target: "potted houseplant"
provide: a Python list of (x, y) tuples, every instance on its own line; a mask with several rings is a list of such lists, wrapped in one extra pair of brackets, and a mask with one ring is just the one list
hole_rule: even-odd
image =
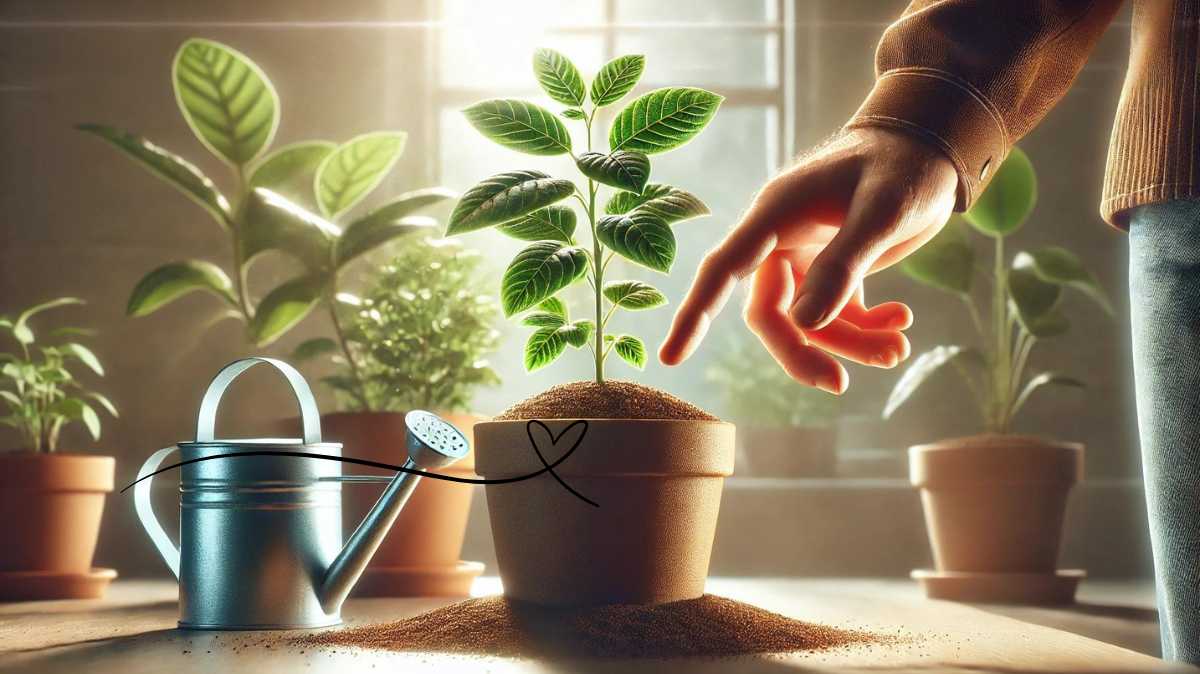
[(51, 344), (35, 336), (29, 320), (42, 311), (83, 302), (74, 298), (59, 298), (28, 309), (13, 319), (0, 315), (0, 329), (17, 348), (0, 353), (0, 398), (6, 411), (0, 423), (16, 430), (21, 442), (16, 451), (0, 454), (0, 517), (5, 539), (0, 548), (0, 601), (100, 597), (117, 572), (91, 567), (106, 495), (113, 487), (115, 462), (113, 457), (59, 452), (60, 432), (70, 424), (82, 424), (94, 440), (100, 439), (101, 423), (97, 407), (116, 417), (114, 404), (75, 377), (80, 365), (102, 377), (102, 365), (91, 349), (72, 339), (86, 331), (64, 327), (47, 334), (68, 339)]
[(738, 426), (739, 474), (767, 477), (829, 477), (835, 474), (837, 466), (837, 424), (840, 399), (827, 393), (801, 385), (791, 378), (751, 339), (740, 337), (732, 340), (706, 372), (706, 380), (721, 392), (728, 415)]
[[(1036, 203), (1036, 173), (1025, 154), (1015, 147), (987, 190), (964, 216), (967, 225), (954, 218), (935, 238), (899, 265), (910, 278), (952, 293), (964, 303), (978, 332), (979, 346), (941, 345), (917, 357), (896, 383), (883, 413), (888, 418), (935, 372), (950, 365), (962, 376), (981, 416), (983, 434), (946, 440), (910, 448), (910, 480), (920, 489), (936, 567), (935, 571), (914, 571), (930, 596), (964, 600), (1048, 602), (1070, 601), (1083, 572), (1056, 570), (1068, 491), (1082, 477), (1084, 448), (1080, 444), (1012, 434), (1013, 419), (1037, 390), (1048, 385), (1082, 387), (1081, 381), (1052, 370), (1027, 374), (1031, 352), (1040, 340), (1062, 336), (1070, 327), (1060, 305), (1065, 292), (1077, 289), (1111, 313), (1110, 303), (1097, 280), (1069, 250), (1053, 246), (1019, 252), (1009, 260), (1005, 252), (1006, 239), (1020, 228)], [(969, 227), (990, 238), (993, 247), (987, 320), (981, 315), (972, 292), (977, 270), (974, 251), (967, 236)]]
[[(672, 224), (709, 213), (697, 196), (673, 186), (650, 182), (650, 155), (676, 148), (698, 135), (715, 113), (723, 97), (699, 88), (674, 87), (646, 92), (615, 114), (609, 129), (607, 151), (596, 151), (591, 137), (600, 111), (619, 102), (634, 88), (646, 64), (642, 55), (621, 56), (603, 66), (588, 86), (567, 56), (542, 48), (533, 57), (534, 76), (550, 99), (566, 107), (557, 114), (540, 105), (513, 99), (486, 100), (464, 109), (465, 118), (483, 135), (506, 147), (532, 155), (568, 155), (584, 178), (580, 185), (536, 170), (516, 170), (489, 177), (465, 193), (450, 216), (446, 233), (455, 235), (491, 227), (528, 243), (505, 270), (500, 289), (502, 311), (532, 329), (524, 350), (525, 367), (532, 371), (552, 363), (569, 347), (590, 354), (595, 380), (558, 386), (516, 405), (493, 421), (475, 425), (476, 471), (487, 479), (503, 480), (543, 468), (535, 449), (551, 462), (576, 446), (577, 451), (551, 474), (516, 483), (486, 485), (486, 493), (500, 574), (508, 597), (547, 604), (652, 603), (695, 597), (703, 592), (724, 477), (732, 473), (734, 427), (654, 388), (606, 379), (605, 367), (611, 355), (638, 369), (645, 367), (646, 347), (636, 335), (612, 333), (610, 321), (620, 311), (646, 311), (667, 303), (662, 293), (641, 280), (610, 280), (606, 273), (614, 256), (664, 274), (670, 270), (677, 249)], [(587, 293), (588, 317), (572, 319), (562, 292), (575, 284)], [(586, 150), (576, 150), (564, 119), (582, 130)], [(604, 203), (598, 200), (604, 187), (617, 190)], [(588, 500), (578, 499), (558, 483), (558, 478)]]
[[(333, 309), (342, 315), (335, 323), (338, 341), (310, 340), (299, 345), (292, 359), (299, 361), (328, 356), (339, 371), (322, 379), (335, 393), (340, 412), (321, 415), (324, 437), (343, 443), (354, 457), (399, 464), (405, 455), (404, 412), (415, 409), (436, 409), (467, 434), (479, 418), (469, 412), (472, 395), (478, 387), (500, 383), (486, 359), (498, 344), (499, 334), (492, 326), (498, 312), (495, 299), (482, 292), (479, 277), (479, 254), (451, 240), (422, 238), (409, 239), (387, 263), (372, 271), (363, 297)], [(483, 564), (459, 561), (473, 492), (472, 485), (440, 480), (422, 480), (357, 584), (356, 596), (467, 596), (473, 579), (483, 570)], [(343, 510), (348, 526), (356, 526), (380, 496), (383, 485), (359, 485), (344, 491)], [(473, 479), (472, 455), (438, 472)], [(389, 474), (381, 470), (363, 468), (364, 473)]]

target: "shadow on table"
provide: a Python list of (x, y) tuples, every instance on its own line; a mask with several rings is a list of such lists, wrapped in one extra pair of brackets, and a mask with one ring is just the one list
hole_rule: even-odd
[(1046, 607), (988, 604), (971, 604), (982, 611), (1076, 634), (1155, 657), (1161, 657), (1157, 610), (1148, 607), (1080, 602), (1073, 605)]

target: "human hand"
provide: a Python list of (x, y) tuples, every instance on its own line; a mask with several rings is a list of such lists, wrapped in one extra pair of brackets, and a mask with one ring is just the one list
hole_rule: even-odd
[(900, 261), (935, 235), (943, 227), (954, 205), (957, 176), (952, 163), (938, 149), (904, 133), (866, 127), (847, 131), (801, 160), (762, 189), (743, 218), (725, 239), (706, 255), (659, 351), (661, 362), (677, 366), (693, 353), (740, 280), (754, 274), (745, 314), (746, 324), (793, 379), (839, 395), (848, 387), (848, 373), (834, 355), (867, 365), (889, 368), (908, 357), (910, 347), (902, 331), (912, 324), (912, 312), (902, 303), (890, 302), (867, 308), (861, 283), (866, 275)]

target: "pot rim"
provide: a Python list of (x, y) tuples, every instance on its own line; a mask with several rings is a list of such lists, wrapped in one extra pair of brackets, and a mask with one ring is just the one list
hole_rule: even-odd
[(43, 492), (68, 492), (101, 493), (111, 492), (114, 487), (116, 460), (114, 456), (64, 452), (40, 452), (19, 451), (0, 453), (0, 489), (20, 489)]
[(1026, 435), (981, 434), (942, 440), (912, 447), (908, 450), (910, 483), (921, 488), (959, 488), (971, 484), (1046, 485), (1069, 486), (1083, 479), (1085, 447), (1082, 443), (1057, 441)]

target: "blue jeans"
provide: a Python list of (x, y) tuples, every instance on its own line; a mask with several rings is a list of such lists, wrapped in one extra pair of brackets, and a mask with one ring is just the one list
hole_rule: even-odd
[(1145, 486), (1156, 580), (1164, 659), (1200, 664), (1200, 201), (1170, 201), (1134, 208), (1130, 222), (1130, 282), (1132, 337), (1138, 418)]

